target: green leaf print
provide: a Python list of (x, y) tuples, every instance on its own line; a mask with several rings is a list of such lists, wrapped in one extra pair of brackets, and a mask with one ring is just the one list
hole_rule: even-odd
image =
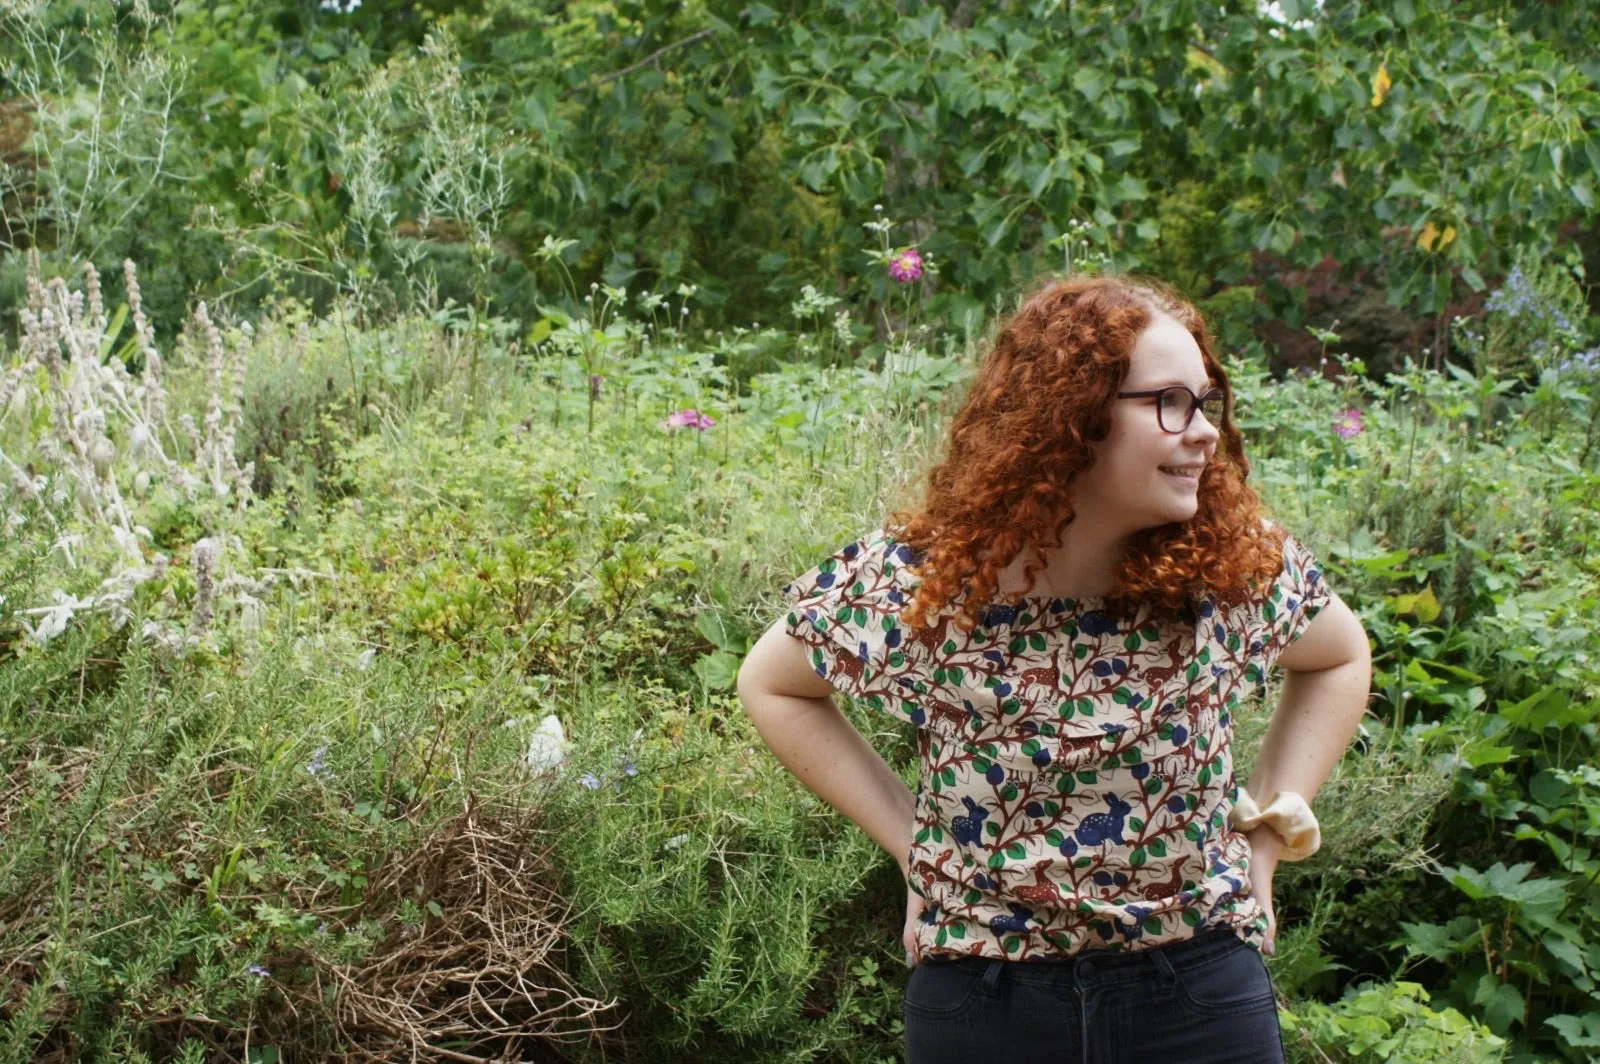
[(1036, 652), (1043, 652), (1046, 648), (1046, 639), (1042, 633), (1034, 633), (1029, 636), (1028, 642), (1031, 648)]
[(1132, 853), (1129, 858), (1129, 865), (1133, 868), (1140, 868), (1147, 862), (1147, 854), (1144, 847), (1138, 847)]
[(1123, 646), (1126, 650), (1131, 652), (1139, 650), (1142, 644), (1140, 636), (1136, 633), (1131, 633), (1125, 638)]
[(1010, 843), (1005, 848), (1005, 855), (1014, 860), (1021, 860), (1026, 857), (1026, 852), (1023, 846), (1018, 843)]
[(1002, 943), (1003, 948), (1007, 953), (1011, 953), (1015, 952), (1021, 948), (1022, 942), (1021, 938), (1017, 936), (1008, 936)]
[(1156, 857), (1165, 857), (1167, 851), (1165, 841), (1158, 839), (1152, 841), (1148, 844), (1148, 848), (1151, 854)]

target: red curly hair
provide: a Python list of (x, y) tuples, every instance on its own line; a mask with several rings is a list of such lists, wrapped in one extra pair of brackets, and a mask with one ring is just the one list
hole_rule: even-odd
[(889, 513), (884, 528), (924, 556), (910, 571), (922, 580), (900, 618), (913, 629), (932, 623), (932, 617), (965, 592), (955, 624), (969, 633), (985, 605), (998, 600), (998, 574), (1027, 546), (1034, 551), (1024, 570), (1030, 589), (1048, 548), (1060, 547), (1062, 534), (1074, 517), (1068, 493), (1073, 479), (1095, 462), (1096, 445), (1110, 433), (1112, 403), (1127, 377), (1135, 339), (1160, 314), (1186, 327), (1199, 346), (1206, 370), (1229, 398), (1215, 456), (1201, 476), (1198, 511), (1191, 519), (1142, 530), (1131, 537), (1106, 605), (1120, 611), (1144, 602), (1161, 614), (1178, 614), (1208, 589), (1227, 594), (1261, 589), (1282, 571), (1283, 530), (1263, 524), (1261, 499), (1246, 483), (1249, 467), (1232, 413), (1233, 392), (1198, 309), (1160, 282), (1134, 277), (1103, 276), (1046, 282), (1027, 297), (1016, 313), (1004, 321), (946, 435), (943, 455), (928, 471), (919, 509)]

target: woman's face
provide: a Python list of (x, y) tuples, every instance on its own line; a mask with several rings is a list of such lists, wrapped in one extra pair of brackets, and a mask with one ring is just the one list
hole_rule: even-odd
[[(1213, 459), (1220, 431), (1197, 409), (1185, 431), (1166, 433), (1158, 420), (1157, 397), (1114, 399), (1109, 436), (1097, 446), (1096, 462), (1075, 480), (1072, 495), (1075, 512), (1094, 523), (1129, 534), (1147, 528), (1191, 519), (1197, 513), (1200, 470)], [(1169, 316), (1157, 315), (1137, 339), (1130, 357), (1129, 374), (1120, 391), (1147, 391), (1181, 383), (1200, 396), (1212, 387), (1197, 342), (1185, 328)], [(1176, 417), (1169, 414), (1169, 423), (1180, 424), (1189, 397), (1185, 396)]]

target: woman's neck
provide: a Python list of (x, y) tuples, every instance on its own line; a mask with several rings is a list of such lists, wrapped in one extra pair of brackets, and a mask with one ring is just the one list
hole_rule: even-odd
[(1024, 566), (1031, 561), (1031, 550), (1026, 547), (999, 574), (998, 590), (1001, 595), (1017, 594), (1078, 599), (1106, 597), (1114, 590), (1116, 571), (1127, 551), (1127, 536), (1121, 531), (1099, 531), (1078, 517), (1063, 532), (1061, 545), (1043, 550), (1044, 565), (1034, 573), (1034, 588), (1029, 589), (1023, 574)]

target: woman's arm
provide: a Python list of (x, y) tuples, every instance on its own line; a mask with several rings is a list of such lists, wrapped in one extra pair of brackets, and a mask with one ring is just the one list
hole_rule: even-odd
[(1366, 709), (1371, 677), (1370, 649), (1364, 629), (1351, 610), (1335, 595), (1277, 660), (1286, 673), (1280, 697), (1255, 762), (1248, 790), (1263, 807), (1278, 792), (1297, 792), (1310, 802), (1348, 746)]
[(738, 674), (737, 693), (759, 734), (781, 763), (822, 800), (855, 823), (896, 860), (903, 875), (907, 874), (914, 816), (914, 796), (896, 774), (831, 702), (832, 686), (813, 669), (805, 645), (785, 631), (782, 618), (762, 635), (745, 659)]
[[(1287, 670), (1282, 692), (1256, 760), (1248, 789), (1263, 806), (1280, 791), (1297, 792), (1309, 803), (1347, 748), (1365, 711), (1370, 685), (1370, 650), (1364, 629), (1349, 608), (1335, 595), (1276, 661)], [(1270, 826), (1262, 824), (1245, 833), (1252, 850), (1248, 877), (1268, 919), (1263, 951), (1275, 953), (1276, 918), (1271, 886), (1284, 839)]]

